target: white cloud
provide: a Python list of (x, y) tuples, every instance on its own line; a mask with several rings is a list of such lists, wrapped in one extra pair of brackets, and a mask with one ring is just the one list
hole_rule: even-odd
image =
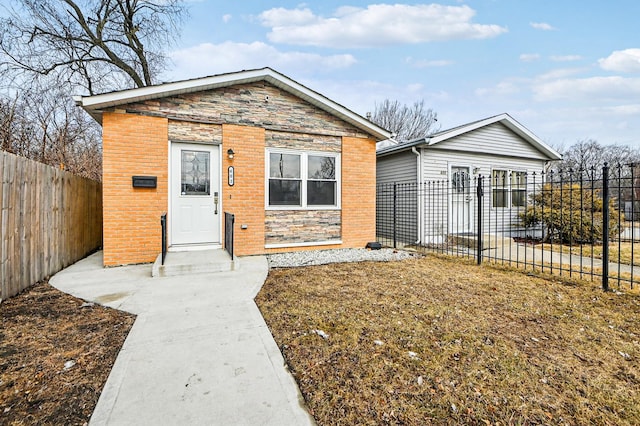
[(480, 88), (475, 90), (475, 94), (479, 97), (486, 97), (505, 96), (515, 94), (521, 92), (517, 81), (504, 81), (499, 83), (495, 86), (490, 88)]
[(296, 25), (302, 25), (314, 23), (318, 21), (318, 19), (309, 8), (301, 9), (296, 9), (274, 8), (263, 12), (258, 16), (264, 26), (272, 27), (276, 27)]
[(539, 75), (536, 77), (536, 81), (540, 82), (561, 79), (577, 75), (586, 70), (580, 68), (558, 68), (560, 69), (555, 69)]
[(245, 43), (237, 43), (229, 41), (219, 44), (204, 43), (170, 53), (171, 58), (176, 65), (171, 77), (173, 79), (180, 79), (198, 77), (225, 72), (269, 66), (285, 73), (292, 72), (344, 69), (353, 65), (358, 61), (351, 55), (347, 54), (324, 56), (316, 54), (300, 52), (283, 52), (270, 45), (261, 42)]
[(259, 18), (264, 26), (272, 28), (267, 36), (270, 41), (277, 43), (345, 48), (346, 47), (373, 47), (398, 44), (414, 44), (434, 41), (491, 38), (507, 32), (507, 28), (494, 24), (489, 25), (472, 23), (475, 11), (467, 6), (446, 6), (435, 4), (408, 5), (398, 4), (373, 4), (366, 8), (344, 7), (337, 9), (331, 17), (324, 17), (316, 15), (308, 8), (287, 9), (281, 8), (270, 9), (260, 14)]
[(570, 79), (562, 79), (538, 83), (534, 84), (532, 88), (535, 100), (542, 101), (567, 100), (575, 101), (600, 99), (600, 101), (623, 100), (637, 99), (640, 94), (640, 78), (625, 78), (617, 76), (610, 77), (597, 77)]
[(606, 58), (599, 59), (599, 63), (602, 68), (609, 71), (626, 72), (630, 73), (635, 72), (640, 72), (640, 49), (636, 48), (629, 49), (618, 51), (614, 51), (611, 55)]
[(551, 60), (557, 62), (564, 62), (577, 61), (582, 59), (583, 58), (579, 55), (567, 55), (559, 56), (555, 55), (550, 57)]
[(442, 67), (451, 65), (455, 62), (448, 60), (417, 60), (411, 57), (406, 58), (406, 63), (411, 66), (415, 68), (421, 68)]
[(222, 16), (222, 19), (224, 23), (228, 23), (232, 18), (232, 15), (230, 14), (226, 14)]
[(549, 24), (540, 22), (541, 23), (531, 22), (530, 25), (532, 28), (545, 31), (550, 31), (555, 30), (555, 28)]
[(340, 80), (314, 79), (308, 80), (302, 79), (300, 82), (357, 113), (364, 115), (368, 112), (373, 112), (375, 105), (380, 103), (386, 99), (397, 100), (403, 104), (412, 104), (417, 101), (424, 99), (426, 105), (436, 111), (439, 104), (450, 100), (450, 94), (443, 91), (433, 91), (421, 83), (409, 83), (402, 85), (398, 85), (372, 80)]
[(526, 62), (530, 62), (538, 60), (540, 57), (540, 55), (538, 54), (521, 54), (519, 58), (521, 61)]

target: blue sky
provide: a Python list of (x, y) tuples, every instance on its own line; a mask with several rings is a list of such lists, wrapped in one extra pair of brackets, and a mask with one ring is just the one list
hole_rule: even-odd
[(192, 1), (181, 39), (171, 53), (173, 67), (163, 76), (163, 80), (174, 80), (269, 66), (363, 115), (386, 98), (411, 103), (424, 99), (426, 105), (435, 110), (443, 129), (497, 114), (507, 112), (541, 138), (556, 147), (567, 147), (580, 140), (591, 138), (605, 144), (625, 144), (640, 148), (640, 3), (636, 0), (597, 1), (499, 0), (381, 3), (353, 0), (304, 3), (288, 1)]

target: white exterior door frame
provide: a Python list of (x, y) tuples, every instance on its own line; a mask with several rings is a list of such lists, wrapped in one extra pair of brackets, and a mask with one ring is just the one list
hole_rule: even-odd
[[(448, 164), (449, 195), (448, 222), (449, 233), (470, 233), (473, 229), (474, 211), (473, 207), (474, 193), (472, 174), (473, 166), (468, 164), (452, 162)], [(462, 176), (460, 180), (459, 172), (466, 172), (466, 177)]]
[[(168, 239), (169, 251), (183, 251), (221, 248), (222, 222), (222, 167), (221, 146), (217, 145), (169, 141), (168, 148), (169, 153), (168, 224)], [(203, 159), (208, 158), (208, 186), (204, 182), (193, 187), (189, 185), (185, 188), (182, 178), (183, 151), (189, 151), (185, 155), (194, 153)], [(201, 171), (200, 177), (204, 177)]]

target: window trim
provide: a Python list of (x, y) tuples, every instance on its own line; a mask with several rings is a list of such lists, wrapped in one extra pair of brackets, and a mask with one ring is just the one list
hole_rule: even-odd
[[(496, 167), (491, 169), (490, 180), (491, 198), (490, 203), (491, 209), (501, 209), (518, 210), (525, 209), (527, 205), (527, 196), (528, 192), (527, 183), (524, 184), (525, 202), (525, 206), (513, 206), (513, 197), (512, 190), (521, 190), (514, 187), (512, 180), (512, 173), (525, 173), (525, 182), (528, 175), (528, 171), (524, 169), (511, 169), (507, 167)], [(493, 182), (494, 180), (494, 171), (506, 171), (506, 185), (502, 186), (494, 186)], [(493, 193), (498, 189), (504, 191), (505, 195), (505, 206), (495, 206), (494, 203), (495, 198)]]
[[(265, 192), (265, 210), (341, 210), (341, 154), (337, 152), (312, 151), (270, 147), (265, 149), (265, 180), (264, 184)], [(271, 153), (300, 155), (301, 205), (269, 205), (270, 156)], [(314, 156), (333, 157), (335, 161), (336, 201), (335, 205), (307, 205), (307, 182), (312, 181), (319, 181), (316, 179), (308, 179), (308, 156)]]

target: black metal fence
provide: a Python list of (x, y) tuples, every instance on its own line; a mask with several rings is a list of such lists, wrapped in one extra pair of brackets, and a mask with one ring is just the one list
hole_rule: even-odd
[(490, 176), (474, 175), (459, 169), (446, 180), (417, 183), (391, 183), (377, 185), (376, 229), (378, 241), (385, 246), (424, 252), (432, 251), (476, 259), (478, 263), (489, 262), (584, 279), (600, 280), (605, 291), (612, 282), (619, 288), (626, 286), (632, 289), (638, 284), (640, 273), (640, 171), (634, 164), (546, 173), (530, 173), (514, 170), (492, 170)]

